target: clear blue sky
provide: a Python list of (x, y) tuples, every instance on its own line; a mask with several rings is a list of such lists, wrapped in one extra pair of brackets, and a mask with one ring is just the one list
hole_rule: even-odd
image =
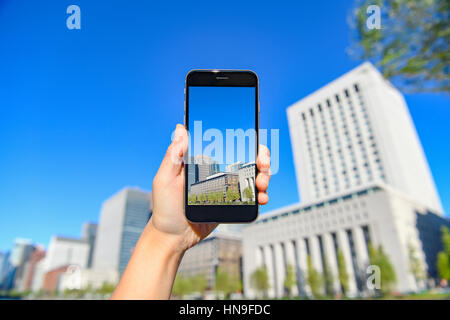
[[(189, 118), (190, 150), (190, 155), (204, 154), (212, 157), (219, 163), (221, 171), (225, 171), (226, 165), (239, 161), (246, 163), (255, 161), (255, 145), (256, 141), (255, 122), (255, 114), (256, 110), (255, 99), (255, 88), (251, 87), (191, 87), (189, 90)], [(232, 136), (233, 139), (227, 138), (227, 132), (228, 128), (234, 131), (241, 128), (243, 133), (253, 129), (253, 139), (251, 144), (250, 138), (245, 138), (245, 147), (242, 149), (240, 141)], [(199, 140), (196, 136), (201, 137), (208, 131), (215, 135), (208, 141)], [(196, 132), (195, 122), (197, 123), (198, 128), (201, 121), (201, 130)], [(228, 146), (234, 147), (228, 150)]]
[[(183, 121), (183, 92), (185, 75), (190, 69), (203, 68), (252, 69), (260, 76), (261, 127), (280, 129), (280, 169), (269, 186), (270, 204), (261, 210), (265, 212), (298, 201), (298, 197), (286, 116), (286, 107), (358, 65), (360, 61), (351, 60), (345, 52), (349, 45), (350, 35), (347, 19), (353, 1), (301, 1), (253, 2), (241, 1), (167, 2), (158, 5), (151, 1), (44, 1), (2, 0), (0, 7), (0, 250), (11, 248), (14, 237), (26, 237), (47, 245), (52, 234), (78, 236), (83, 221), (97, 221), (102, 201), (124, 186), (137, 186), (149, 190), (176, 123)], [(450, 208), (449, 131), (448, 126), (450, 116), (449, 97), (437, 95), (410, 95), (406, 98), (431, 167), (446, 213)], [(82, 30), (66, 29), (66, 7), (74, 3), (81, 7)]]

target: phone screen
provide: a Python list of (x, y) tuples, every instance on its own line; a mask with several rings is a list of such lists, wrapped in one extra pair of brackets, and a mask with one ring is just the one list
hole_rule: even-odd
[(191, 86), (189, 90), (188, 100), (189, 106), (188, 128), (189, 132), (189, 145), (188, 156), (186, 160), (187, 180), (187, 205), (192, 206), (236, 206), (255, 205), (256, 197), (255, 183), (256, 171), (256, 147), (257, 139), (255, 109), (256, 100), (255, 87)]

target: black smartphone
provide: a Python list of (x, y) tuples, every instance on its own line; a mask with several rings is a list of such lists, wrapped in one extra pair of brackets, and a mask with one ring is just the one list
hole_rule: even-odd
[(258, 215), (257, 189), (255, 183), (257, 173), (256, 158), (258, 153), (259, 109), (258, 78), (255, 72), (243, 70), (193, 70), (186, 75), (185, 100), (185, 124), (189, 133), (189, 149), (185, 159), (185, 213), (188, 220), (197, 223), (217, 222), (222, 223), (247, 223), (255, 220)]

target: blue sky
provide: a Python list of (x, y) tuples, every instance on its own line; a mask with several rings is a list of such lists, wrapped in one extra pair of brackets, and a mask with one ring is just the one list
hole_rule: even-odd
[[(210, 156), (219, 163), (220, 171), (225, 171), (226, 165), (239, 161), (246, 163), (255, 161), (255, 145), (256, 141), (255, 122), (255, 114), (256, 110), (255, 101), (255, 88), (251, 87), (191, 87), (189, 90), (189, 122), (190, 144), (190, 154), (194, 155), (201, 154)], [(246, 137), (244, 148), (241, 147), (241, 139), (230, 136), (234, 139), (227, 138), (227, 130), (233, 130), (234, 133), (238, 134), (237, 129), (241, 129), (243, 133), (248, 132), (253, 134), (253, 141)], [(201, 140), (195, 137), (206, 137), (207, 130), (211, 135), (211, 141)], [(201, 130), (196, 132), (195, 121)], [(233, 146), (232, 150), (227, 147)]]
[[(102, 201), (124, 186), (137, 186), (149, 190), (176, 123), (183, 122), (183, 92), (185, 75), (189, 70), (198, 68), (253, 69), (260, 77), (261, 127), (280, 129), (280, 169), (269, 186), (270, 204), (261, 209), (264, 212), (299, 201), (295, 177), (286, 114), (288, 106), (361, 63), (350, 58), (346, 53), (351, 37), (347, 20), (353, 1), (295, 1), (283, 2), (205, 1), (156, 4), (152, 1), (47, 1), (4, 0), (0, 2), (0, 250), (11, 248), (14, 237), (26, 237), (47, 245), (52, 234), (78, 236), (83, 221), (97, 221)], [(439, 94), (406, 95), (407, 102), (426, 153), (446, 212), (450, 210), (450, 172), (447, 161), (450, 157), (448, 122), (450, 118), (449, 98)], [(75, 3), (81, 7), (81, 30), (67, 30), (66, 25), (66, 7)]]

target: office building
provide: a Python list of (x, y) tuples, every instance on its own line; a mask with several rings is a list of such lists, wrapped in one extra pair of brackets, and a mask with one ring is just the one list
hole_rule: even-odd
[(75, 265), (81, 268), (87, 268), (90, 248), (88, 240), (61, 236), (52, 236), (45, 259), (45, 272), (48, 272), (52, 270), (57, 269), (63, 266)]
[[(240, 167), (238, 170), (239, 182), (239, 186), (241, 198), (242, 202), (248, 202), (246, 201), (254, 202), (256, 198), (255, 183), (256, 166), (254, 162), (252, 162)], [(247, 197), (247, 195), (250, 195), (246, 189), (251, 190), (251, 198)]]
[(222, 173), (218, 173), (211, 176), (207, 177), (207, 179), (198, 182), (192, 185), (191, 186), (190, 194), (197, 195), (197, 196), (202, 194), (209, 195), (210, 193), (214, 193), (219, 192), (223, 194), (223, 198), (225, 199), (226, 193), (229, 189), (233, 189), (237, 191), (239, 190), (239, 176), (236, 174)]
[(289, 107), (287, 112), (300, 199), (307, 202), (339, 194), (375, 182), (385, 183), (410, 195), (428, 207), (431, 211), (441, 214), (442, 209), (433, 179), (423, 150), (403, 96), (369, 63), (367, 62)]
[(381, 246), (394, 267), (397, 279), (394, 289), (403, 292), (414, 291), (424, 287), (425, 283), (413, 275), (410, 267), (411, 249), (429, 277), (437, 279), (436, 259), (440, 246), (440, 229), (442, 225), (449, 225), (449, 221), (443, 217), (439, 199), (423, 152), (405, 103), (400, 93), (387, 82), (371, 64), (366, 63), (288, 108), (290, 132), (301, 202), (261, 215), (256, 222), (243, 229), (244, 289), (248, 297), (255, 297), (257, 293), (250, 283), (251, 274), (259, 267), (266, 267), (271, 288), (267, 293), (271, 297), (281, 297), (287, 293), (284, 283), (288, 264), (294, 268), (297, 281), (294, 293), (303, 296), (311, 296), (311, 290), (307, 281), (307, 257), (310, 256), (314, 268), (323, 276), (328, 269), (333, 279), (333, 292), (321, 292), (329, 294), (342, 292), (342, 287), (338, 279), (338, 264), (337, 253), (341, 251), (349, 279), (348, 295), (353, 296), (370, 294), (367, 284), (367, 268), (369, 264), (369, 243), (376, 247)]
[(214, 232), (195, 246), (188, 250), (185, 254), (178, 269), (178, 273), (185, 277), (190, 277), (198, 275), (204, 275), (208, 282), (208, 289), (214, 289), (216, 273), (218, 268), (223, 272), (227, 272), (230, 276), (234, 276), (241, 280), (241, 267), (242, 245), (240, 236), (218, 232)]
[(237, 173), (239, 170), (243, 165), (243, 163), (239, 161), (235, 163), (227, 165), (226, 168), (226, 172), (231, 173)]
[(194, 157), (194, 162), (195, 166), (194, 167), (197, 173), (197, 178), (196, 182), (206, 180), (207, 177), (215, 174), (219, 172), (219, 164), (210, 157), (205, 155), (197, 155), (195, 156)]
[(11, 252), (10, 260), (11, 264), (14, 269), (14, 273), (13, 288), (20, 288), (22, 285), (25, 269), (25, 265), (34, 249), (34, 247), (31, 240), (27, 239), (17, 238), (14, 242), (14, 246)]
[(83, 224), (82, 230), (81, 239), (87, 241), (89, 245), (89, 252), (88, 257), (87, 268), (91, 268), (92, 266), (93, 254), (95, 246), (95, 242), (97, 230), (97, 224), (95, 223), (91, 223), (87, 222)]
[(21, 286), (20, 290), (23, 291), (31, 290), (32, 288), (33, 279), (36, 274), (36, 265), (45, 258), (46, 253), (44, 247), (41, 245), (37, 245), (34, 250), (31, 254), (28, 260), (25, 265), (24, 275), (24, 279)]
[(151, 193), (135, 188), (124, 188), (105, 201), (102, 206), (93, 258), (93, 269), (100, 270), (114, 270), (120, 274), (124, 271), (139, 237), (150, 218), (152, 210)]
[(195, 165), (194, 157), (192, 156), (191, 155), (190, 160), (187, 164), (188, 186), (188, 191), (190, 191), (191, 187), (191, 185), (197, 182), (198, 182), (198, 167), (199, 166)]

